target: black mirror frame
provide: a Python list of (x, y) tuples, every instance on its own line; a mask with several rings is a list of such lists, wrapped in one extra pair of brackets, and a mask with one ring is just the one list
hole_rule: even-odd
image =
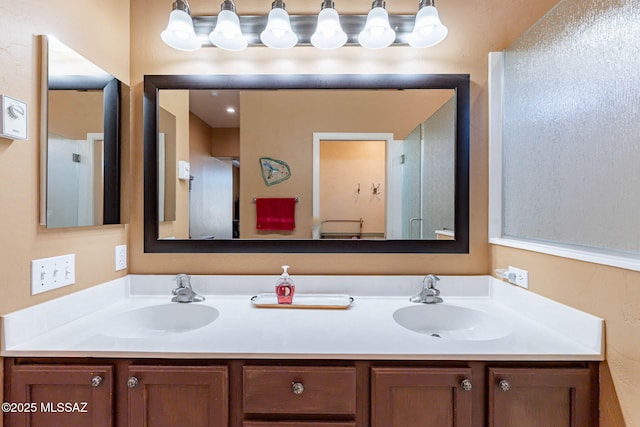
[(119, 80), (111, 76), (105, 77), (79, 76), (50, 76), (48, 82), (48, 90), (103, 90), (103, 114), (104, 118), (103, 129), (104, 136), (103, 195), (103, 221), (101, 225), (120, 224), (120, 167), (121, 113), (120, 100), (121, 84)]
[[(450, 253), (454, 254), (469, 253), (469, 220), (470, 112), (470, 78), (468, 74), (411, 74), (358, 75), (341, 74), (337, 75), (145, 75), (144, 81), (143, 119), (144, 145), (144, 253)], [(274, 239), (264, 240), (255, 239), (209, 240), (159, 240), (158, 195), (158, 116), (159, 112), (158, 99), (159, 90), (165, 89), (224, 89), (239, 90), (260, 89), (264, 90), (291, 89), (455, 89), (457, 102), (456, 113), (455, 205), (454, 210), (455, 240), (351, 240)]]

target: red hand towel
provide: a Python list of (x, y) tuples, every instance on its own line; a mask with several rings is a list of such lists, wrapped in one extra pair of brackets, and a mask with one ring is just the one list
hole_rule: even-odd
[(256, 213), (257, 221), (256, 228), (259, 230), (278, 230), (293, 231), (295, 228), (295, 208), (296, 202), (295, 198), (256, 198)]

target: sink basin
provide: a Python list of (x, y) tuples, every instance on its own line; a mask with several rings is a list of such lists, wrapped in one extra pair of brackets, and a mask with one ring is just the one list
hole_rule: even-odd
[(450, 305), (446, 304), (423, 304), (401, 308), (394, 312), (393, 318), (399, 325), (416, 332), (428, 335), (437, 339), (464, 340), (489, 340), (501, 338), (511, 333), (512, 329), (496, 317), (481, 311), (465, 307)]
[(220, 312), (214, 307), (192, 303), (171, 303), (144, 307), (125, 312), (114, 318), (102, 332), (106, 335), (121, 338), (143, 338), (188, 332), (205, 326), (215, 321)]

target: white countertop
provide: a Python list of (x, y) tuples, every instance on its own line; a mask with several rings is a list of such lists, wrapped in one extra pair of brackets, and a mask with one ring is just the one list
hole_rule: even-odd
[[(445, 305), (465, 307), (488, 313), (512, 331), (505, 337), (487, 340), (459, 340), (434, 337), (406, 329), (393, 321), (393, 312), (399, 308), (417, 305), (408, 301), (421, 287), (422, 276), (294, 276), (297, 294), (322, 292), (348, 294), (354, 297), (352, 307), (342, 310), (255, 308), (250, 300), (252, 295), (271, 291), (278, 276), (192, 276), (193, 290), (207, 297), (203, 303), (182, 304), (186, 307), (200, 305), (212, 306), (218, 310), (218, 317), (211, 324), (186, 332), (169, 332), (131, 338), (121, 320), (125, 312), (152, 305), (171, 304), (171, 289), (176, 286), (174, 276), (131, 275), (124, 278), (3, 316), (1, 356), (10, 357), (121, 357), (334, 359), (435, 360), (551, 360), (558, 361), (603, 360), (603, 320), (487, 276), (442, 276), (439, 285)], [(113, 332), (121, 326), (124, 333)]]

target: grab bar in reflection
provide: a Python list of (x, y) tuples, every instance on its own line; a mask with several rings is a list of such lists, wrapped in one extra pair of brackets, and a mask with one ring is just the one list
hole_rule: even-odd
[[(357, 234), (356, 232), (354, 237), (358, 239), (362, 238), (362, 231), (363, 227), (364, 219), (360, 218), (361, 219), (343, 219), (345, 220), (340, 219), (326, 220), (322, 221), (321, 224), (331, 223), (359, 223), (359, 228)], [(326, 233), (320, 232), (322, 238), (330, 233)], [(342, 235), (347, 234), (353, 234), (355, 233), (348, 233), (344, 232), (342, 233), (337, 233)]]

